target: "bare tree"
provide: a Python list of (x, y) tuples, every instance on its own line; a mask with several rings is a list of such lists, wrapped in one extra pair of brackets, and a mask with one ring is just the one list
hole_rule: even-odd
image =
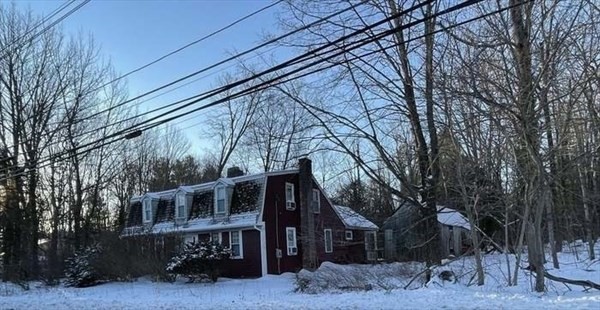
[[(434, 102), (434, 35), (426, 35), (424, 40), (408, 43), (410, 38), (432, 32), (435, 28), (435, 18), (428, 19), (424, 26), (403, 29), (403, 26), (418, 18), (432, 15), (437, 8), (431, 5), (419, 13), (401, 15), (380, 29), (374, 29), (363, 36), (370, 37), (383, 29), (399, 28), (392, 37), (379, 40), (363, 49), (345, 54), (334, 61), (345, 62), (340, 69), (331, 71), (320, 78), (318, 82), (310, 84), (315, 94), (295, 94), (280, 88), (291, 100), (308, 110), (325, 132), (325, 138), (334, 144), (336, 148), (355, 161), (366, 176), (381, 186), (385, 187), (396, 197), (401, 197), (420, 207), (423, 220), (418, 228), (422, 241), (421, 250), (427, 262), (431, 265), (439, 262), (441, 249), (439, 241), (439, 229), (436, 221), (437, 205), (436, 189), (439, 178), (437, 128), (435, 120), (436, 108)], [(327, 41), (329, 36), (363, 27), (376, 20), (393, 15), (411, 6), (413, 2), (399, 4), (393, 1), (376, 1), (318, 27), (309, 35), (289, 41), (290, 45), (308, 48)], [(291, 20), (305, 25), (307, 19), (326, 14), (347, 5), (343, 2), (332, 2), (325, 5), (310, 1), (290, 4), (291, 18), (281, 21), (289, 26)], [(396, 151), (401, 144), (395, 137), (407, 132), (413, 142), (418, 173), (416, 183), (411, 182), (404, 164)], [(382, 177), (381, 167), (394, 177), (392, 182)], [(356, 154), (354, 146), (358, 139), (361, 145), (361, 154)], [(376, 49), (382, 50), (369, 56), (358, 56), (366, 51), (371, 52)]]
[[(255, 117), (258, 105), (263, 99), (263, 92), (255, 92), (244, 97), (228, 100), (212, 114), (209, 117), (207, 122), (208, 126), (205, 131), (205, 135), (211, 138), (218, 147), (217, 162), (217, 172), (220, 176), (236, 149), (241, 145), (243, 138), (249, 129)], [(233, 76), (227, 75), (223, 77), (222, 84), (226, 84), (233, 81)], [(223, 96), (233, 93), (233, 89), (223, 93)]]

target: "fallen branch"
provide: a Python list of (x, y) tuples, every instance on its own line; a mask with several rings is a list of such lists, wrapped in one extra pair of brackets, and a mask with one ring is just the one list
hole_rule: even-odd
[(598, 284), (588, 280), (575, 280), (559, 277), (552, 275), (545, 271), (544, 273), (545, 277), (551, 280), (563, 283), (582, 286), (585, 287), (590, 287), (595, 289), (600, 290), (600, 284)]
[(404, 287), (405, 290), (420, 276), (426, 272), (429, 271), (431, 271), (431, 269), (427, 268), (423, 270), (415, 275)]
[(431, 266), (432, 267), (427, 267), (423, 270), (416, 274), (404, 287), (405, 290), (420, 276), (428, 271), (432, 271), (437, 268), (443, 267), (466, 256), (470, 255), (473, 251), (473, 249), (469, 249), (468, 251), (459, 256), (452, 259), (448, 259), (446, 262), (439, 265)]

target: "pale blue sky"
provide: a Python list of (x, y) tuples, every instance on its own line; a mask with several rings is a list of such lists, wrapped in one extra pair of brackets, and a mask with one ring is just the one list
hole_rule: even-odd
[[(66, 32), (72, 34), (91, 34), (102, 49), (102, 54), (110, 59), (118, 72), (124, 73), (143, 65), (188, 43), (204, 36), (234, 21), (271, 3), (271, 0), (243, 0), (135, 1), (121, 1), (93, 0), (68, 18), (60, 25)], [(276, 15), (280, 7), (275, 6), (211, 38), (204, 41), (127, 78), (131, 95), (139, 94), (207, 66), (227, 57), (233, 50), (242, 51), (255, 45), (260, 41), (264, 33), (278, 33)], [(142, 111), (192, 95), (216, 85), (216, 74), (142, 105)], [(45, 15), (64, 3), (64, 1), (39, 0), (31, 1), (20, 0), (15, 2), (20, 7), (30, 7), (35, 14)], [(206, 146), (204, 141), (196, 139), (199, 126), (185, 130), (195, 145), (194, 149), (199, 150)], [(198, 123), (200, 119), (196, 118), (178, 125), (184, 128)]]

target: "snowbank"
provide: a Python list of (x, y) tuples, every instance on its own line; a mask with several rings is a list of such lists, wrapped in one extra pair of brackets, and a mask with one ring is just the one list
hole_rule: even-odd
[[(396, 263), (372, 265), (361, 265), (357, 264), (347, 265), (339, 265), (328, 262), (324, 262), (318, 269), (313, 272), (306, 270), (301, 270), (296, 277), (296, 291), (304, 293), (314, 294), (328, 292), (353, 291), (390, 290), (402, 288), (406, 286), (414, 275), (424, 268), (424, 264), (420, 263)], [(417, 287), (422, 286), (423, 282), (421, 278), (421, 281), (414, 281), (413, 287)]]
[[(443, 270), (452, 270), (457, 278), (457, 284), (434, 280), (426, 287), (408, 289), (394, 288), (402, 286), (422, 266), (415, 263), (400, 263), (381, 265), (338, 265), (326, 263), (321, 268), (331, 275), (344, 274), (356, 275), (359, 282), (350, 281), (346, 283), (365, 283), (373, 285), (371, 290), (334, 289), (334, 285), (312, 294), (295, 293), (296, 274), (288, 274), (243, 280), (221, 279), (215, 284), (202, 283), (186, 284), (181, 281), (173, 283), (159, 283), (144, 279), (127, 283), (110, 283), (88, 288), (47, 287), (32, 283), (28, 292), (13, 284), (0, 283), (0, 309), (219, 309), (269, 309), (273, 308), (296, 309), (533, 309), (600, 309), (600, 291), (592, 290), (586, 291), (581, 287), (546, 281), (548, 291), (542, 294), (532, 292), (533, 276), (527, 270), (520, 270), (518, 286), (506, 287), (506, 258), (503, 254), (485, 255), (483, 262), (486, 272), (485, 285), (480, 287), (473, 285), (474, 270), (473, 257), (453, 261), (436, 271), (436, 275)], [(572, 246), (560, 254), (561, 270), (552, 270), (550, 260), (546, 267), (552, 274), (574, 279), (587, 279), (600, 283), (600, 260), (590, 261), (584, 247)], [(338, 286), (342, 286), (347, 277), (340, 276)], [(319, 271), (311, 273), (319, 280)], [(509, 258), (514, 269), (514, 258)], [(319, 288), (318, 280), (314, 287)]]

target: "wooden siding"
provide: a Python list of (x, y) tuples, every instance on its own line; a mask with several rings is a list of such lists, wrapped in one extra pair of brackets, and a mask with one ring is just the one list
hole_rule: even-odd
[(361, 230), (352, 230), (353, 236), (352, 240), (346, 240), (345, 237), (345, 229), (344, 234), (340, 236), (340, 247), (340, 251), (338, 263), (363, 263), (367, 262), (366, 256), (365, 245), (365, 231)]
[[(235, 186), (230, 200), (232, 213), (242, 213), (252, 210), (263, 202), (264, 207), (261, 220), (265, 223), (266, 249), (266, 257), (262, 258), (261, 234), (258, 230), (245, 228), (242, 234), (242, 241), (243, 259), (231, 259), (222, 271), (222, 275), (228, 277), (258, 277), (262, 275), (262, 267), (263, 258), (267, 263), (266, 269), (268, 274), (277, 274), (285, 272), (296, 272), (302, 269), (303, 254), (302, 237), (307, 233), (302, 231), (301, 222), (301, 208), (310, 208), (310, 213), (314, 220), (316, 254), (318, 266), (325, 261), (340, 263), (366, 262), (364, 235), (364, 230), (353, 230), (353, 240), (345, 240), (346, 228), (325, 195), (320, 191), (317, 183), (311, 179), (312, 188), (319, 190), (320, 200), (320, 213), (314, 213), (311, 200), (306, 207), (300, 204), (300, 188), (298, 171), (267, 176), (264, 185), (260, 186), (252, 181), (241, 182)], [(212, 190), (194, 193), (189, 209), (189, 218), (206, 218), (213, 217), (214, 194)], [(287, 226), (295, 228), (297, 255), (288, 255), (286, 230)], [(159, 210), (152, 212), (160, 219), (173, 217), (174, 205), (166, 201), (160, 204)], [(128, 225), (142, 221), (142, 203), (133, 203), (128, 219)], [(296, 205), (295, 210), (286, 210), (286, 183), (294, 184), (294, 198)], [(325, 253), (324, 229), (332, 229), (332, 253)], [(194, 233), (195, 240), (206, 240), (210, 232)], [(259, 200), (259, 196), (265, 189), (264, 202)], [(229, 239), (224, 237), (223, 244), (229, 244)], [(281, 257), (277, 258), (277, 249), (281, 250)]]
[[(343, 223), (328, 201), (324, 194), (320, 191), (320, 213), (314, 214), (315, 232), (318, 262), (319, 266), (323, 261), (342, 263), (350, 261), (349, 256), (351, 252), (349, 250), (348, 243), (344, 241), (345, 227)], [(333, 247), (333, 253), (325, 253), (325, 241), (324, 230), (327, 229), (332, 229)], [(318, 189), (317, 185), (313, 182), (313, 189)]]
[[(302, 268), (302, 246), (300, 241), (303, 234), (301, 229), (300, 216), (299, 191), (298, 174), (288, 174), (284, 175), (269, 176), (267, 182), (263, 220), (266, 226), (267, 242), (267, 271), (270, 275), (286, 272), (296, 272)], [(327, 261), (341, 263), (366, 262), (364, 246), (364, 232), (360, 230), (353, 230), (354, 237), (352, 241), (345, 241), (345, 226), (325, 196), (320, 190), (320, 213), (314, 213), (315, 235), (318, 264)], [(286, 227), (296, 227), (298, 254), (294, 256), (287, 256)], [(292, 211), (286, 210), (285, 203), (285, 183), (294, 183), (294, 192), (296, 204), (296, 210)], [(325, 253), (324, 229), (332, 229), (333, 253)], [(278, 263), (276, 255), (277, 241), (283, 254)], [(313, 188), (318, 189), (317, 184), (313, 181)]]
[[(388, 231), (388, 236), (384, 243), (386, 248), (384, 257), (388, 260), (406, 261), (411, 260), (423, 260), (426, 255), (420, 248), (415, 249), (414, 246), (422, 242), (418, 233), (414, 225), (420, 221), (416, 206), (406, 204), (399, 209), (389, 218), (385, 222), (382, 228), (383, 232)], [(440, 240), (441, 252), (445, 257), (451, 254), (459, 255), (465, 251), (470, 245), (470, 235), (467, 230), (461, 227), (444, 225), (438, 222), (440, 229)], [(452, 227), (452, 233), (449, 232)]]
[[(300, 222), (300, 213), (298, 183), (298, 174), (296, 173), (282, 175), (270, 176), (267, 179), (263, 216), (267, 238), (267, 272), (270, 274), (277, 274), (285, 272), (298, 272), (302, 267), (302, 246), (300, 240), (301, 233)], [(286, 227), (296, 227), (298, 255), (293, 256), (287, 256)], [(286, 210), (285, 199), (285, 183), (290, 183), (294, 184), (294, 198), (296, 202), (296, 209), (293, 211)], [(276, 255), (276, 248), (282, 249), (282, 256), (279, 260), (279, 265)]]
[[(235, 278), (254, 277), (258, 277), (262, 276), (261, 261), (260, 232), (256, 230), (244, 230), (242, 233), (242, 241), (243, 259), (230, 259), (222, 271), (222, 276)], [(226, 243), (230, 243), (228, 239)]]

